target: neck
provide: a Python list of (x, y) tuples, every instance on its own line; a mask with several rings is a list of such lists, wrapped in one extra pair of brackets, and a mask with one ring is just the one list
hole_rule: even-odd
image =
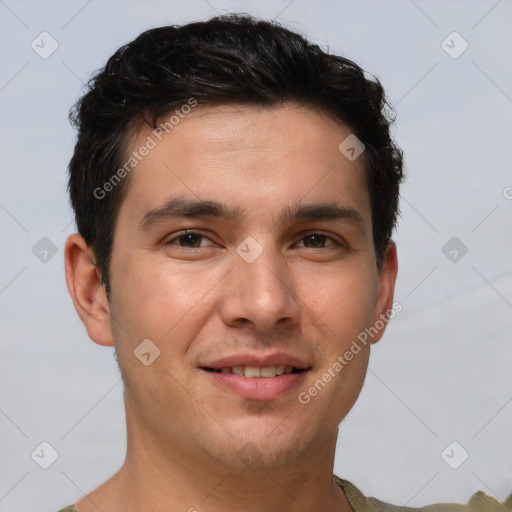
[(227, 512), (243, 510), (254, 512), (267, 512), (269, 508), (286, 512), (301, 512), (305, 510), (351, 512), (351, 507), (343, 492), (332, 480), (337, 430), (319, 446), (307, 450), (294, 460), (278, 466), (253, 468), (233, 467), (191, 450), (184, 451), (180, 444), (165, 443), (146, 433), (132, 422), (127, 421), (128, 443), (127, 456), (121, 469), (109, 480), (100, 487), (76, 503), (77, 512), (113, 512), (119, 510), (130, 512), (149, 510), (153, 512), (185, 511), (192, 512)]

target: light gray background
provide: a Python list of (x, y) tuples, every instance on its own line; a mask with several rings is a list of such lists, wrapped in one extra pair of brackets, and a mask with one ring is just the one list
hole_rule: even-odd
[[(373, 347), (369, 372), (358, 403), (341, 425), (334, 472), (358, 485), (365, 493), (399, 505), (419, 506), (436, 501), (465, 501), (478, 489), (503, 500), (512, 489), (512, 257), (512, 188), (512, 65), (512, 6), (510, 0), (460, 1), (235, 1), (213, 0), (125, 2), (103, 1), (31, 2), (0, 0), (0, 70), (1, 148), (0, 222), (2, 233), (0, 276), (1, 339), (0, 352), (0, 511), (56, 511), (107, 479), (123, 463), (125, 434), (122, 386), (112, 350), (90, 342), (73, 308), (64, 282), (63, 253), (65, 238), (75, 230), (65, 190), (67, 164), (72, 153), (75, 135), (65, 118), (83, 83), (117, 48), (150, 27), (209, 18), (217, 13), (244, 12), (279, 20), (318, 43), (351, 58), (382, 81), (398, 111), (396, 138), (405, 151), (408, 179), (402, 191), (400, 224), (396, 234), (400, 267), (395, 297), (405, 308), (391, 323), (383, 340)], [(49, 442), (60, 455), (45, 471), (30, 456), (43, 440)], [(470, 455), (458, 469), (451, 469), (440, 454), (454, 440)], [(30, 46), (46, 30), (60, 45), (48, 59), (42, 59)], [(458, 237), (469, 251), (455, 264), (441, 250), (451, 237)], [(41, 237), (49, 237), (58, 252), (44, 264), (31, 251)], [(464, 42), (454, 37), (441, 44), (455, 30), (470, 46), (455, 60), (444, 49), (456, 53)], [(453, 462), (461, 456), (461, 447), (449, 453)]]

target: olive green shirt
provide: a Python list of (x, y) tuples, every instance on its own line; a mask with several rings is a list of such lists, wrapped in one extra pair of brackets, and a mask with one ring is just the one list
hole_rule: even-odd
[[(501, 504), (496, 500), (480, 491), (473, 494), (467, 504), (434, 504), (419, 508), (402, 507), (385, 503), (375, 498), (364, 496), (360, 490), (348, 481), (334, 476), (334, 480), (343, 490), (354, 512), (462, 512), (512, 512), (512, 494)], [(59, 512), (77, 512), (73, 504), (60, 510)]]

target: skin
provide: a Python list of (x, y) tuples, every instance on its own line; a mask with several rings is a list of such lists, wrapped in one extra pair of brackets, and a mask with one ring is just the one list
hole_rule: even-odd
[[(351, 130), (322, 112), (287, 104), (277, 109), (240, 106), (197, 107), (157, 144), (130, 174), (128, 191), (116, 222), (111, 264), (112, 301), (108, 303), (92, 253), (78, 233), (68, 237), (65, 250), (67, 285), (77, 311), (94, 343), (115, 347), (124, 381), (128, 443), (125, 463), (112, 478), (75, 504), (79, 512), (113, 511), (268, 511), (268, 505), (285, 512), (352, 510), (342, 491), (333, 483), (332, 475), (338, 426), (355, 403), (364, 382), (370, 349), (370, 342), (306, 405), (299, 403), (296, 395), (312, 386), (362, 332), (392, 308), (397, 266), (396, 245), (390, 241), (381, 271), (377, 270), (373, 243), (370, 202), (364, 174), (364, 155), (350, 162), (337, 148)], [(264, 354), (277, 350), (306, 359), (311, 368), (299, 387), (272, 400), (248, 400), (218, 386), (199, 366), (218, 357), (245, 352)], [(165, 220), (144, 231), (138, 226), (145, 213), (173, 197), (218, 201), (240, 208), (245, 216), (235, 221), (216, 218), (181, 218)], [(351, 221), (312, 220), (277, 224), (274, 216), (297, 200), (304, 204), (329, 201), (356, 210), (364, 221), (364, 230)], [(160, 348), (160, 356), (147, 367), (134, 356), (133, 350), (146, 338)], [(237, 246), (250, 235), (264, 250), (250, 265), (236, 253)], [(151, 132), (146, 128), (133, 135), (130, 145), (132, 151), (142, 146)], [(250, 448), (258, 458), (249, 468), (236, 453)], [(193, 242), (176, 238), (185, 228), (205, 236)], [(316, 233), (332, 238), (307, 238)], [(377, 343), (384, 329), (370, 340)]]

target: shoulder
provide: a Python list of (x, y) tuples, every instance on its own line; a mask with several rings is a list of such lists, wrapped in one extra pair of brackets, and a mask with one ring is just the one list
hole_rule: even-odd
[(75, 507), (74, 505), (70, 505), (64, 508), (59, 510), (58, 512), (77, 512)]
[(441, 503), (418, 508), (403, 507), (386, 503), (372, 497), (367, 497), (353, 484), (334, 475), (334, 482), (341, 487), (355, 512), (512, 512), (512, 494), (502, 503), (480, 491), (473, 494), (467, 504)]

